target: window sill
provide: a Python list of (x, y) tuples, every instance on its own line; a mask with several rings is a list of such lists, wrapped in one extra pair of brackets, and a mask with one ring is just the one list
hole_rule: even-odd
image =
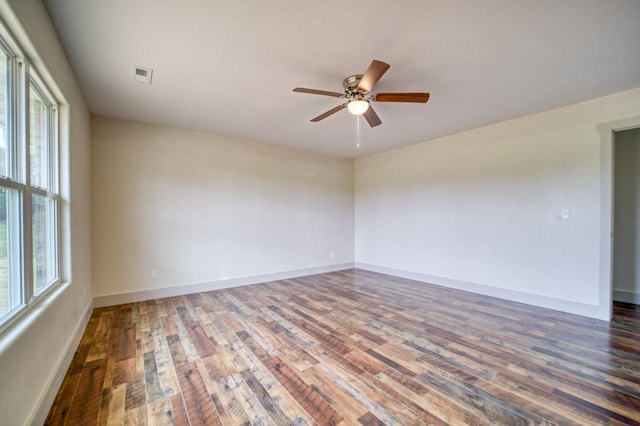
[(0, 358), (5, 352), (12, 347), (15, 342), (22, 336), (70, 285), (70, 282), (62, 281), (50, 286), (32, 300), (28, 306), (2, 326), (0, 330)]

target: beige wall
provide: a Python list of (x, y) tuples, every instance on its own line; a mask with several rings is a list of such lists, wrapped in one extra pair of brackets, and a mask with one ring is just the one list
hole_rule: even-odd
[(615, 133), (615, 210), (614, 219), (615, 223), (614, 252), (614, 273), (613, 277), (614, 295), (616, 299), (632, 303), (640, 303), (640, 128)]
[[(183, 130), (97, 117), (92, 118), (93, 291), (97, 297), (204, 283), (213, 288), (225, 280), (350, 263), (354, 258), (353, 162), (274, 146)], [(158, 280), (151, 280), (151, 270), (158, 270)], [(138, 293), (139, 299), (153, 293)], [(192, 291), (195, 287), (185, 287), (183, 291)]]
[[(640, 89), (521, 118), (356, 160), (356, 265), (401, 274), (437, 283), (591, 316), (606, 317), (606, 302), (601, 294), (601, 229), (603, 197), (609, 190), (601, 185), (603, 156), (600, 124), (640, 115)], [(561, 209), (570, 209), (570, 219), (561, 219)]]
[(60, 109), (61, 121), (61, 161), (66, 171), (61, 174), (62, 214), (62, 277), (66, 283), (35, 305), (20, 322), (9, 327), (0, 334), (0, 424), (19, 425), (31, 423), (42, 424), (63, 377), (84, 326), (91, 304), (90, 184), (90, 129), (90, 117), (82, 95), (41, 0), (0, 0), (0, 10), (4, 19), (28, 55), (48, 83), (55, 82), (54, 94), (64, 100)]

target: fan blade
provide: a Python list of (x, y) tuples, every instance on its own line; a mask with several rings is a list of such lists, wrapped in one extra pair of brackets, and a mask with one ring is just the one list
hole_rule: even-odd
[(378, 93), (371, 97), (373, 98), (371, 99), (377, 102), (406, 102), (421, 103), (425, 103), (429, 100), (430, 94), (428, 93)]
[(318, 122), (339, 111), (345, 108), (346, 107), (346, 103), (341, 105), (340, 105), (322, 114), (310, 120), (312, 122)]
[(370, 105), (368, 109), (363, 114), (365, 118), (370, 126), (371, 127), (375, 127), (383, 123)]
[(379, 80), (390, 67), (391, 66), (383, 62), (377, 60), (373, 60), (369, 67), (363, 76), (361, 80), (358, 85), (359, 90), (366, 93), (371, 91), (376, 84)]
[(327, 96), (338, 97), (345, 97), (345, 93), (340, 93), (321, 90), (312, 89), (304, 88), (298, 88), (293, 88), (293, 92), (302, 93), (321, 95)]

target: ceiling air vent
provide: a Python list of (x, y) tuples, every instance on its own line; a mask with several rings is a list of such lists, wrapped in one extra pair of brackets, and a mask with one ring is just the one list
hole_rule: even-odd
[(146, 84), (151, 84), (152, 71), (151, 69), (137, 66), (133, 66), (133, 78), (135, 82)]

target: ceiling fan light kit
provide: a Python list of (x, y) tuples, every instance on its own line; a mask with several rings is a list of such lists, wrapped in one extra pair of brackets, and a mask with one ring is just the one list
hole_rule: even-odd
[(383, 124), (371, 106), (371, 102), (399, 102), (426, 103), (430, 97), (429, 93), (371, 93), (375, 85), (384, 74), (391, 66), (379, 60), (373, 60), (364, 75), (358, 74), (347, 77), (343, 81), (344, 94), (336, 92), (304, 88), (294, 88), (292, 92), (321, 95), (349, 99), (349, 101), (334, 108), (310, 120), (312, 122), (317, 122), (345, 108), (353, 115), (363, 115), (371, 127), (374, 127)]
[(347, 108), (350, 113), (354, 115), (361, 115), (365, 113), (370, 106), (369, 102), (363, 96), (359, 95), (353, 95), (351, 99), (347, 105)]

